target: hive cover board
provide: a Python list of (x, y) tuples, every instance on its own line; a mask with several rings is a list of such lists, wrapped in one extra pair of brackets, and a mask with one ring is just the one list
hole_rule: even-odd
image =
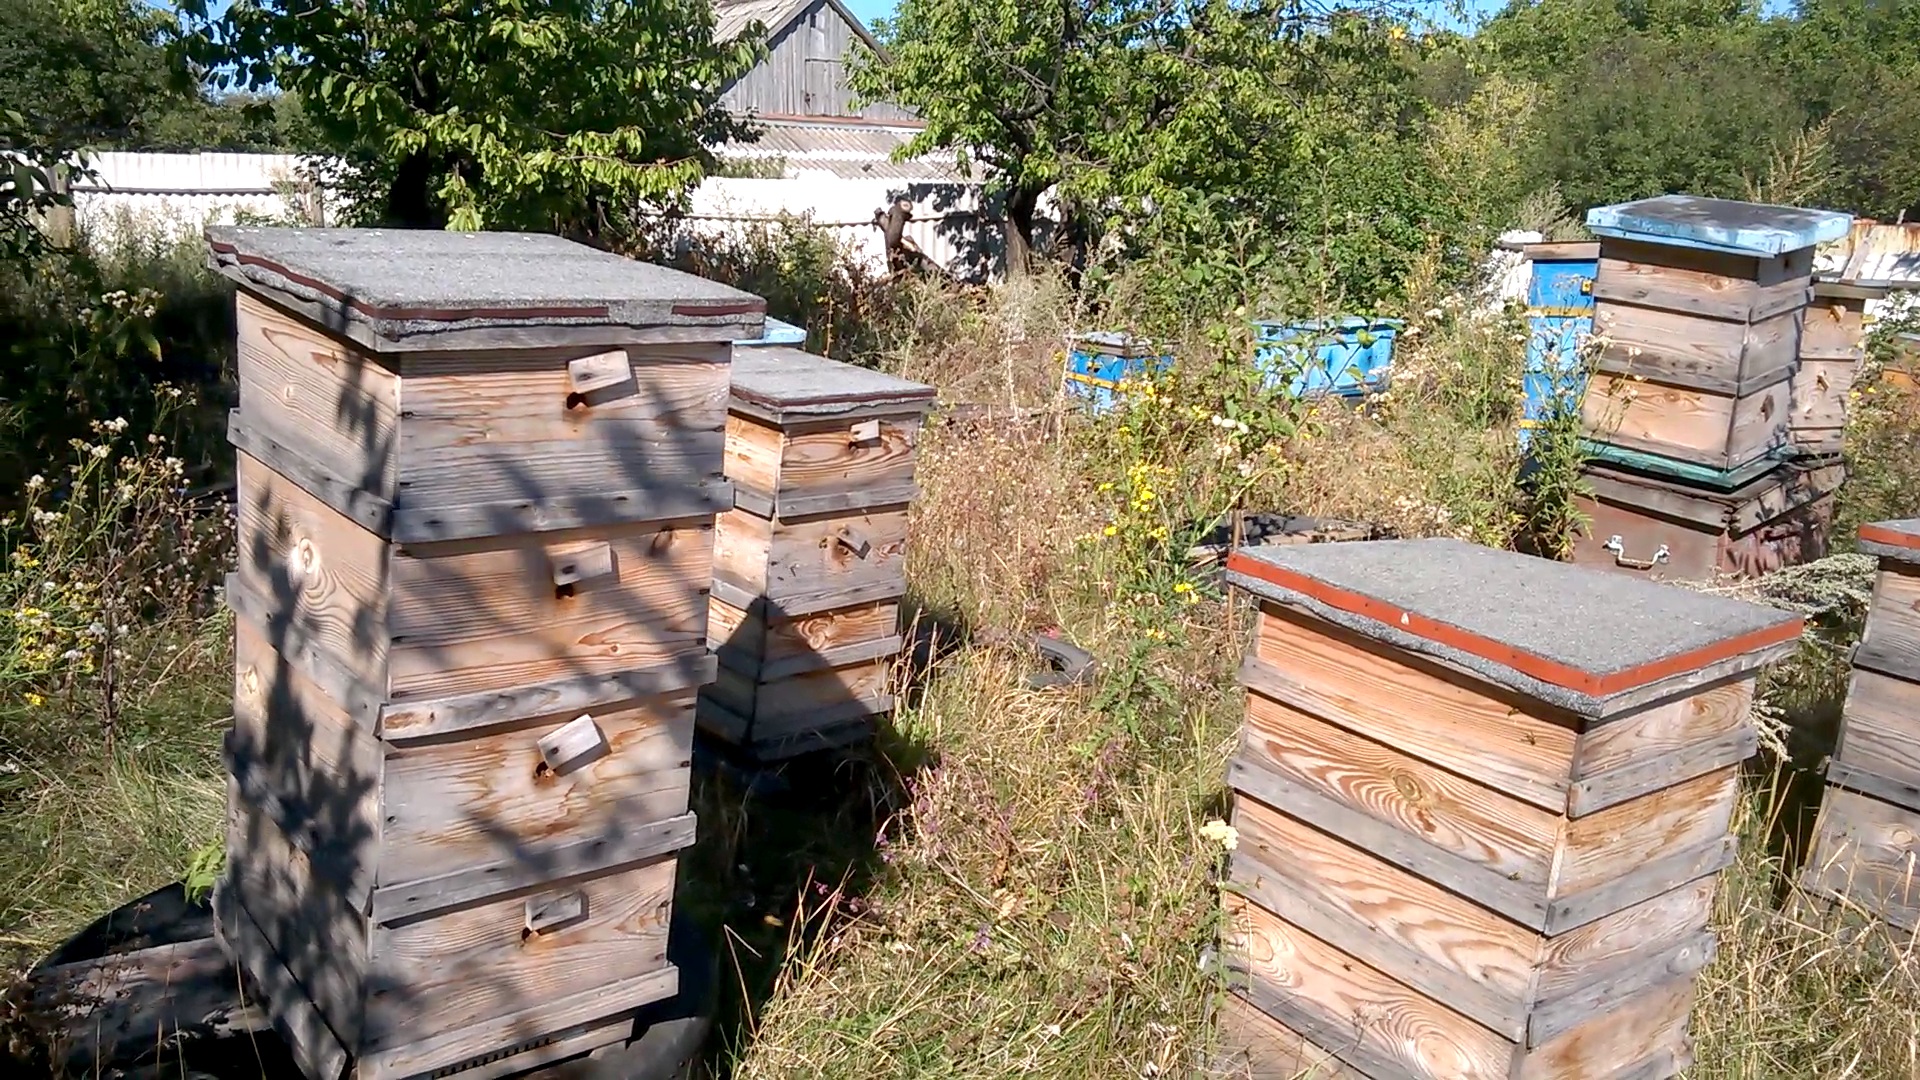
[(207, 229), (211, 268), (377, 353), (472, 346), (527, 347), (568, 344), (611, 344), (653, 340), (723, 340), (757, 337), (763, 329), (765, 306), (763, 299), (690, 274), (636, 261), (545, 234), (368, 229), (319, 229), (226, 226)]
[(1621, 204), (1592, 208), (1586, 217), (1589, 230), (1600, 236), (1651, 241), (1715, 251), (1767, 257), (1807, 248), (1847, 236), (1853, 218), (1847, 213), (1672, 194)]
[(781, 426), (816, 419), (829, 419), (857, 412), (923, 411), (935, 396), (935, 388), (866, 368), (835, 361), (799, 349), (775, 346), (736, 354), (732, 368), (733, 408)]
[[(1801, 619), (1786, 612), (1449, 540), (1414, 540), (1241, 550), (1228, 562), (1229, 578), (1258, 601), (1257, 635), (1239, 677), (1248, 694), (1239, 744), (1228, 769), (1237, 839), (1226, 898), (1236, 995), (1253, 1008), (1229, 1011), (1229, 1044), (1256, 1059), (1286, 1059), (1302, 1040), (1373, 1080), (1550, 1080), (1578, 1076), (1663, 1080), (1687, 1065), (1694, 978), (1715, 952), (1710, 920), (1717, 875), (1731, 862), (1740, 766), (1758, 748), (1749, 708), (1758, 668), (1793, 647)], [(1380, 1019), (1355, 1028), (1356, 1010)]]

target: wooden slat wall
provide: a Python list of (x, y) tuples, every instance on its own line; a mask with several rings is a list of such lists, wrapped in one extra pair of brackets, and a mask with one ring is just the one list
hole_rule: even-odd
[(1714, 954), (1707, 927), (1718, 871), (1729, 862), (1739, 763), (1754, 753), (1751, 671), (1599, 723), (1468, 678), (1309, 615), (1261, 601), (1255, 648), (1241, 671), (1248, 703), (1242, 745), (1228, 774), (1234, 787), (1230, 954), (1245, 983), (1229, 1012), (1228, 1059), (1311, 1060), (1316, 1049), (1359, 1076), (1409, 1078), (1617, 1076), (1668, 1078), (1691, 1059), (1686, 1031), (1694, 975)]

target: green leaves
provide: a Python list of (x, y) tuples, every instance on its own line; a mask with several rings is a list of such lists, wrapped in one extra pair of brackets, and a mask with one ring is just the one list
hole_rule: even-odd
[(197, 52), (208, 63), (233, 65), (254, 87), (273, 83), (310, 99), (325, 144), (353, 164), (355, 190), (366, 216), (405, 226), (468, 229), (591, 229), (609, 206), (682, 202), (705, 173), (705, 143), (739, 133), (739, 126), (717, 107), (719, 92), (751, 64), (756, 41), (714, 42), (712, 10), (706, 0), (484, 0), (455, 6), (422, 0), (372, 0), (348, 5), (305, 0), (237, 0), (223, 18), (194, 17)]

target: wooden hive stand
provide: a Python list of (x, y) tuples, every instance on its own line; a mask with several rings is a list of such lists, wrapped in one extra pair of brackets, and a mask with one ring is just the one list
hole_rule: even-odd
[(1791, 382), (1791, 437), (1796, 453), (1825, 457), (1842, 453), (1847, 401), (1865, 352), (1867, 302), (1886, 297), (1884, 288), (1823, 281), (1813, 284), (1813, 300), (1804, 317), (1798, 368)]
[(701, 695), (700, 726), (763, 761), (859, 742), (871, 734), (871, 716), (891, 710), (890, 673), (903, 644), (900, 627), (910, 504), (918, 494), (914, 468), (920, 431), (934, 388), (786, 347), (743, 349), (735, 354), (726, 456), (736, 504), (719, 521), (710, 606), (710, 638), (719, 660), (718, 680)]
[(1838, 743), (1826, 770), (1826, 789), (1802, 883), (1814, 896), (1845, 901), (1908, 934), (1920, 927), (1920, 881), (1915, 869), (1920, 853), (1920, 518), (1863, 526), (1859, 535), (1860, 550), (1880, 558), (1864, 633), (1855, 652)]
[(210, 264), (237, 283), (239, 404), (229, 426), (238, 454), (238, 566), (225, 591), (236, 618), (235, 724), (225, 746), (230, 779), (227, 866), (214, 901), (221, 939), (270, 1000), (269, 1012), (311, 1080), (500, 1075), (625, 1037), (621, 1018), (676, 992), (677, 970), (665, 958), (678, 851), (694, 839), (689, 793), (694, 696), (715, 670), (704, 643), (715, 518), (733, 499), (722, 470), (731, 340), (758, 332), (764, 303), (744, 293), (544, 235), (229, 227), (209, 229)]
[(1604, 342), (1583, 403), (1583, 418), (1595, 437), (1627, 448), (1730, 472), (1788, 448), (1791, 423), (1790, 381), (1798, 363), (1802, 322), (1810, 297), (1814, 248), (1846, 234), (1852, 220), (1847, 214), (1675, 195), (1590, 210), (1587, 226), (1602, 238), (1595, 285), (1594, 333)]
[(1749, 709), (1757, 669), (1793, 648), (1801, 620), (1772, 609), (1444, 539), (1250, 549), (1231, 557), (1229, 579), (1258, 603), (1258, 640), (1241, 668), (1247, 707), (1240, 745), (1228, 769), (1237, 839), (1224, 899), (1233, 925), (1228, 952), (1242, 984), (1227, 1018), (1230, 1057), (1339, 1062), (1349, 1074), (1379, 1080), (1662, 1080), (1687, 1064), (1694, 977), (1715, 950), (1707, 924), (1718, 872), (1731, 862), (1740, 764), (1757, 750)]

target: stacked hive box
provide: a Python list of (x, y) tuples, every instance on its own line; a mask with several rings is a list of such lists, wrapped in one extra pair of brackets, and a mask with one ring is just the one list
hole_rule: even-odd
[(1798, 453), (1826, 458), (1842, 452), (1847, 399), (1865, 351), (1867, 301), (1884, 297), (1886, 290), (1834, 282), (1819, 282), (1813, 285), (1813, 302), (1804, 317), (1799, 354), (1800, 362), (1790, 385), (1792, 444)]
[(719, 521), (712, 585), (710, 635), (721, 665), (716, 683), (703, 694), (700, 715), (703, 729), (765, 761), (858, 741), (868, 735), (872, 715), (890, 710), (889, 673), (901, 645), (899, 600), (904, 593), (909, 505), (916, 495), (915, 446), (934, 388), (784, 347), (764, 347), (736, 352), (727, 433), (727, 475), (734, 482), (736, 506)]
[(1827, 768), (1827, 789), (1802, 883), (1814, 895), (1846, 899), (1907, 932), (1920, 928), (1920, 882), (1914, 871), (1920, 855), (1920, 518), (1865, 526), (1860, 530), (1860, 549), (1881, 559), (1864, 633), (1855, 653), (1838, 745)]
[(1753, 574), (1823, 554), (1834, 495), (1845, 470), (1827, 458), (1793, 461), (1793, 379), (1798, 369), (1815, 245), (1845, 234), (1850, 220), (1845, 214), (1677, 196), (1591, 210), (1588, 225), (1602, 237), (1596, 277), (1594, 331), (1602, 343), (1582, 407), (1594, 460), (1587, 472), (1595, 492), (1581, 507), (1595, 523), (1575, 545), (1575, 562), (1661, 576), (1695, 578), (1722, 572)]
[(215, 900), (222, 939), (270, 998), (270, 1012), (310, 1078), (501, 1074), (623, 1037), (619, 1019), (677, 989), (665, 952), (677, 851), (693, 840), (688, 771), (696, 689), (714, 676), (704, 637), (715, 515), (732, 502), (722, 465), (731, 340), (758, 332), (762, 302), (742, 293), (542, 235), (227, 228), (209, 231), (212, 264), (237, 282), (239, 404), (229, 428), (238, 452), (238, 567), (226, 589), (236, 620), (235, 726), (229, 737), (228, 865)]
[(1770, 609), (1444, 539), (1247, 549), (1229, 560), (1230, 580), (1259, 602), (1257, 642), (1240, 675), (1249, 693), (1241, 743), (1229, 769), (1237, 841), (1226, 900), (1235, 926), (1230, 952), (1245, 981), (1227, 1017), (1232, 1052), (1268, 1062), (1266, 1076), (1295, 1056), (1331, 1055), (1361, 1077), (1448, 1080), (1669, 1077), (1686, 1063), (1693, 977), (1714, 950), (1707, 923), (1717, 873), (1730, 862), (1739, 765), (1757, 749), (1748, 709), (1757, 668), (1791, 648), (1800, 620)]

